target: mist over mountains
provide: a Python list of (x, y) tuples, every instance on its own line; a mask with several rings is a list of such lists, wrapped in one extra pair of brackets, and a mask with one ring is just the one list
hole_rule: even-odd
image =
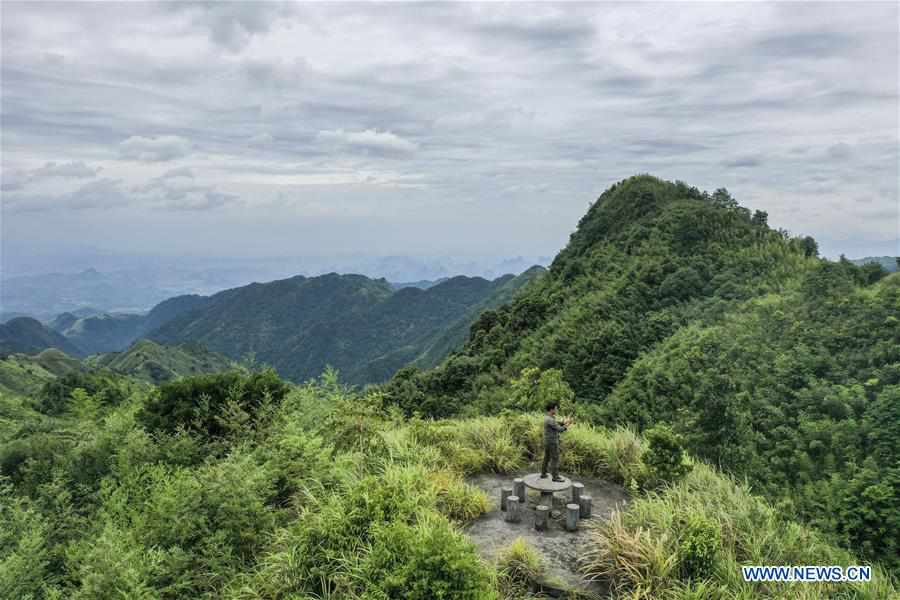
[(143, 313), (165, 299), (184, 294), (206, 295), (255, 282), (271, 281), (299, 275), (311, 277), (332, 272), (363, 275), (373, 278), (384, 278), (393, 283), (421, 287), (438, 280), (459, 275), (494, 279), (508, 273), (520, 273), (534, 265), (547, 265), (551, 258), (546, 256), (484, 257), (418, 257), (401, 255), (389, 256), (321, 256), (211, 259), (186, 257), (179, 259), (136, 257), (109, 258), (93, 251), (78, 259), (61, 257), (42, 259), (33, 257), (23, 261), (5, 260), (0, 295), (0, 322), (25, 314), (48, 322), (61, 313), (89, 309), (95, 312), (118, 313)]

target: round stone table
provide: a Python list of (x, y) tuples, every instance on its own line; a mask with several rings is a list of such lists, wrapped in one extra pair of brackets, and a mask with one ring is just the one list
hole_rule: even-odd
[(541, 499), (540, 503), (547, 506), (552, 509), (552, 499), (554, 493), (566, 491), (571, 488), (572, 484), (571, 480), (564, 477), (562, 482), (556, 482), (552, 481), (552, 476), (548, 474), (546, 478), (542, 479), (539, 473), (535, 473), (524, 476), (523, 480), (526, 487), (539, 491), (541, 495)]

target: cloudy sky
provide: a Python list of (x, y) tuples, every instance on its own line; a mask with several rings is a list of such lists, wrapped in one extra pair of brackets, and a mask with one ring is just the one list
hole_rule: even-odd
[(2, 2), (2, 228), (4, 257), (30, 251), (73, 252), (83, 245), (141, 255), (250, 256), (356, 253), (390, 254), (553, 255), (565, 242), (589, 203), (612, 183), (644, 171), (709, 189), (726, 186), (743, 205), (769, 211), (771, 224), (818, 238), (825, 255), (897, 254), (898, 250), (898, 5), (894, 3), (540, 4), (490, 4), (70, 3)]

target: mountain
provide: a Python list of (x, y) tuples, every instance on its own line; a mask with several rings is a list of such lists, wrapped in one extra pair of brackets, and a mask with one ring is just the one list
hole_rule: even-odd
[(515, 277), (510, 276), (499, 279), (502, 283), (486, 298), (471, 309), (462, 317), (441, 332), (426, 344), (423, 352), (411, 364), (421, 368), (429, 368), (437, 365), (454, 350), (462, 347), (465, 343), (472, 325), (484, 311), (496, 308), (511, 301), (518, 291), (527, 284), (545, 274), (547, 270), (540, 266), (534, 266)]
[(898, 261), (900, 261), (900, 257), (884, 256), (879, 257), (866, 257), (858, 259), (853, 259), (849, 261), (856, 265), (861, 266), (872, 263), (878, 264), (888, 272), (898, 272)]
[(36, 355), (13, 354), (0, 359), (0, 392), (11, 393), (21, 395), (33, 395), (47, 382), (72, 372), (82, 370), (81, 362), (56, 349), (48, 349)]
[(15, 318), (24, 317), (31, 317), (32, 315), (20, 312), (16, 312), (2, 311), (0, 314), (0, 324), (5, 323)]
[(205, 304), (172, 320), (147, 336), (167, 344), (196, 341), (233, 359), (238, 359), (250, 354), (292, 380), (300, 381), (317, 376), (329, 365), (338, 369), (345, 380), (354, 383), (367, 383), (385, 380), (395, 371), (427, 350), (444, 329), (463, 318), (514, 278), (509, 276), (492, 281), (475, 277), (454, 277), (426, 289), (407, 287), (396, 290), (385, 279), (372, 279), (359, 275), (330, 274), (311, 278), (300, 276), (264, 284), (258, 283), (213, 295)]
[(201, 344), (189, 343), (172, 346), (165, 346), (146, 339), (136, 342), (124, 352), (107, 353), (90, 357), (85, 361), (88, 366), (109, 369), (117, 373), (152, 383), (158, 384), (184, 376), (224, 371), (235, 368), (235, 364), (224, 356), (207, 350)]
[(639, 175), (612, 186), (593, 204), (545, 275), (521, 291), (507, 305), (483, 312), (471, 328), (466, 344), (433, 370), (402, 369), (383, 389), (387, 402), (427, 416), (497, 412), (505, 408), (518, 408), (536, 386), (552, 388), (551, 398), (572, 398), (579, 418), (605, 427), (626, 426), (641, 430), (667, 424), (683, 437), (690, 453), (742, 479), (795, 516), (827, 533), (834, 542), (900, 569), (900, 363), (900, 275), (841, 261), (820, 260), (813, 238), (794, 238), (768, 227), (766, 213), (741, 207), (724, 189), (710, 194), (682, 184)]
[(70, 340), (35, 319), (28, 317), (18, 317), (0, 325), (0, 356), (4, 356), (14, 353), (23, 353), (28, 354), (37, 353), (49, 348), (55, 348), (73, 356), (83, 356), (84, 352)]
[(126, 348), (145, 331), (146, 317), (142, 315), (128, 314), (103, 314), (82, 318), (78, 318), (70, 313), (64, 313), (51, 322), (51, 327), (87, 354), (116, 351)]
[(427, 289), (450, 278), (444, 277), (436, 280), (423, 280), (408, 282), (391, 282), (391, 286), (395, 289), (400, 289), (406, 287), (414, 287), (422, 289)]
[(66, 312), (59, 315), (49, 323), (49, 327), (64, 336), (86, 354), (113, 352), (121, 352), (147, 333), (158, 328), (175, 317), (203, 305), (208, 301), (208, 297), (196, 295), (184, 295), (165, 300), (154, 307), (145, 315), (139, 314), (110, 314), (93, 311), (78, 311), (80, 314)]

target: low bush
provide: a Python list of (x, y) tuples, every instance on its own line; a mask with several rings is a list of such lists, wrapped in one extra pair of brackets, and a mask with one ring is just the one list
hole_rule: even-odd
[(372, 548), (363, 560), (359, 569), (369, 593), (378, 592), (367, 597), (403, 600), (489, 600), (497, 597), (490, 571), (478, 558), (471, 543), (439, 515), (427, 515), (413, 525), (398, 521), (378, 526), (375, 530)]

